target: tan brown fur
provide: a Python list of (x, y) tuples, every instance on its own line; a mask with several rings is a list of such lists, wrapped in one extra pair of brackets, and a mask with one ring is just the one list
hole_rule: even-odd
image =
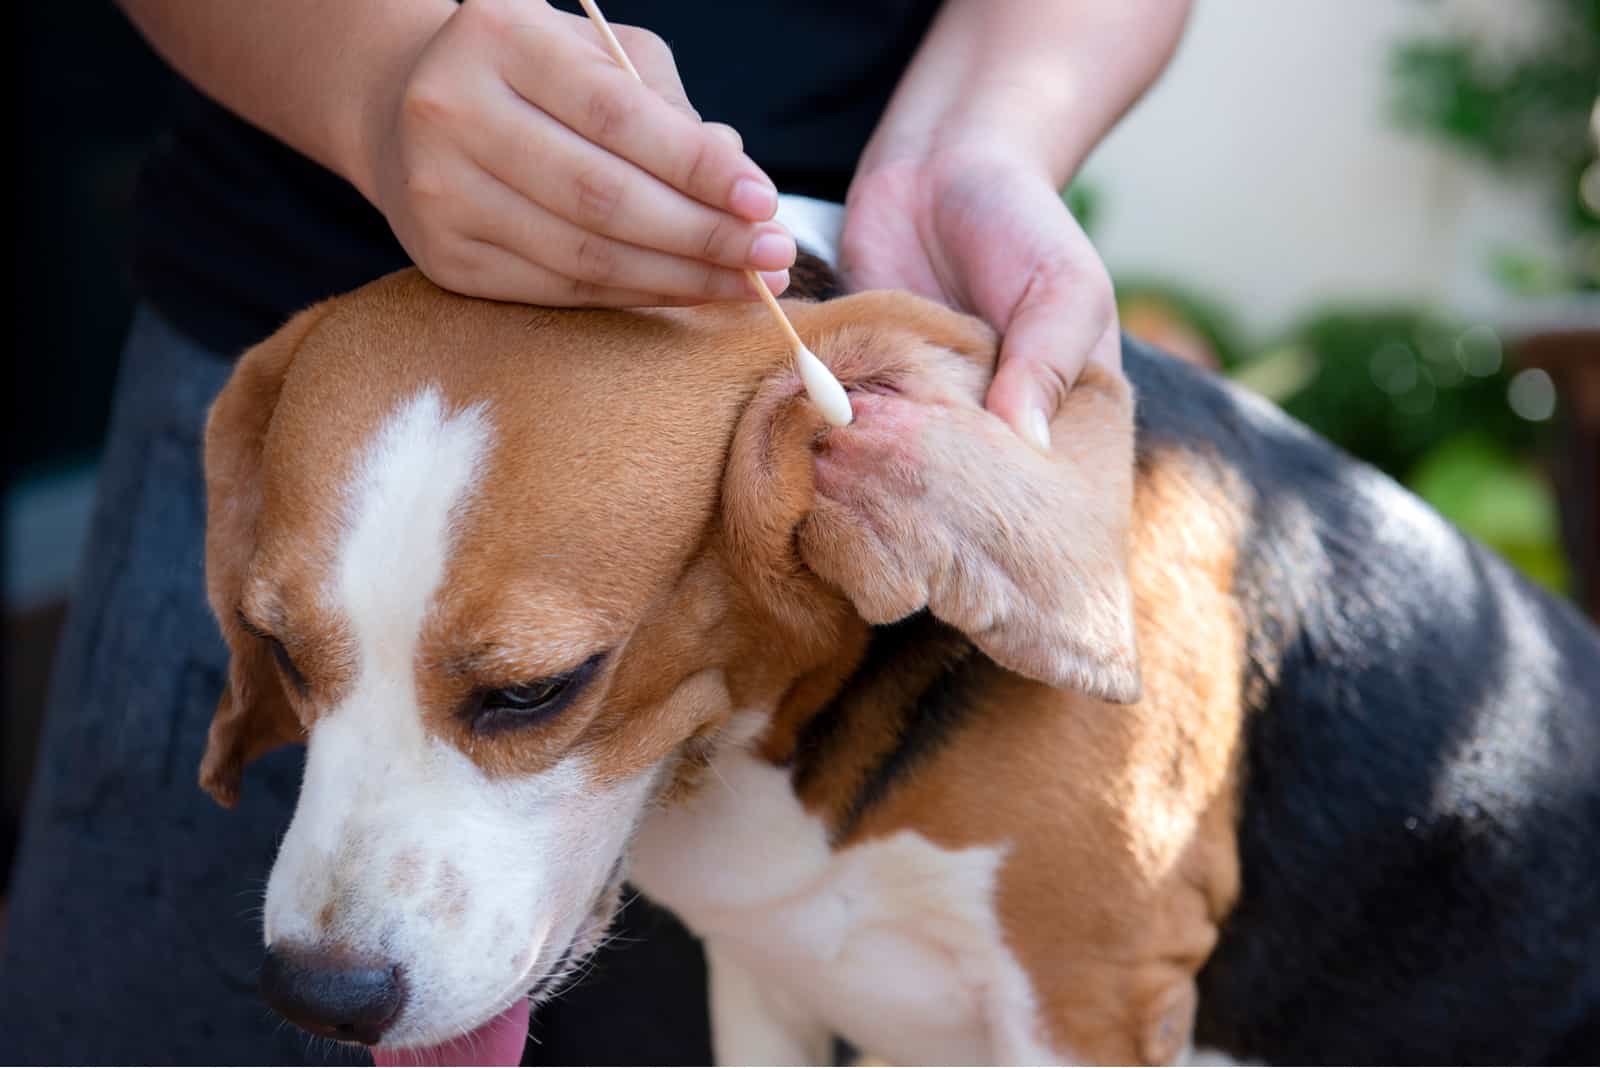
[(983, 707), (962, 732), (864, 819), (851, 841), (863, 841), (910, 829), (951, 848), (1011, 842), (1000, 883), (1000, 913), (1013, 950), (1032, 979), (1051, 1038), (1075, 1054), (1100, 1063), (1169, 1063), (1188, 1042), (1196, 1000), (1193, 978), (1206, 959), (1237, 894), (1239, 878), (1234, 840), (1234, 779), (1239, 744), (1243, 635), (1231, 594), (1235, 533), (1222, 489), (1176, 455), (1152, 458), (1136, 486), (1132, 571), (1144, 681), (1144, 697), (1134, 706), (1117, 707), (1013, 677), (984, 694)]

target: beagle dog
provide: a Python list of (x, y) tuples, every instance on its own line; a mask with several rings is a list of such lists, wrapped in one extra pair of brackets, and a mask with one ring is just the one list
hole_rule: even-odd
[[(1365, 1063), (1575, 1061), (1600, 1052), (1600, 636), (1571, 609), (1535, 589), (1396, 485), (1227, 383), (1127, 341), (1124, 379), (1090, 367), (1052, 424), (1053, 452), (1039, 455), (981, 407), (997, 341), (979, 321), (903, 293), (787, 301), (797, 331), (849, 389), (857, 421), (835, 430), (811, 409), (759, 306), (637, 311), (544, 310), (452, 296), (407, 271), (303, 312), (244, 357), (213, 408), (206, 437), (208, 590), (232, 659), (200, 774), (205, 789), (232, 805), (247, 762), (284, 742), (307, 745), (302, 793), (265, 890), (263, 991), (271, 1005), (309, 1032), (373, 1046), (378, 1063), (517, 1063), (533, 1003), (555, 991), (602, 939), (625, 878), (681, 917), (705, 945), (715, 1054), (724, 1063), (827, 1063), (835, 1036), (896, 1062), (1163, 1063), (1204, 1051), (1246, 1060)], [(805, 284), (824, 296), (830, 273), (813, 263)]]

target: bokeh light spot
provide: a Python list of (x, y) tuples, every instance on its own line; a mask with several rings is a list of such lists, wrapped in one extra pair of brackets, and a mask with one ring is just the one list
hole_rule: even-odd
[(1493, 329), (1487, 326), (1479, 325), (1467, 329), (1460, 334), (1456, 342), (1456, 357), (1463, 371), (1474, 377), (1487, 377), (1499, 371), (1503, 360), (1503, 351), (1500, 339)]
[(1417, 360), (1411, 348), (1402, 342), (1391, 341), (1384, 344), (1374, 352), (1370, 362), (1370, 372), (1373, 380), (1380, 390), (1393, 395), (1403, 394), (1413, 389), (1418, 380)]
[(1530, 368), (1520, 372), (1513, 377), (1507, 388), (1507, 399), (1510, 407), (1521, 418), (1535, 422), (1547, 420), (1554, 414), (1557, 400), (1555, 385), (1550, 375), (1542, 369)]

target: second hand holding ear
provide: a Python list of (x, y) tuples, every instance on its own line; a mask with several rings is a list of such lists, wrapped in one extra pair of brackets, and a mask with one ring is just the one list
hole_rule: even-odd
[(1044, 172), (1019, 158), (980, 146), (944, 152), (930, 159), (897, 161), (858, 175), (851, 189), (841, 243), (845, 272), (852, 288), (903, 288), (982, 317), (1001, 333), (1002, 343), (998, 366), (985, 405), (1041, 453), (1051, 450), (1050, 427), (1066, 396), (1090, 360), (1114, 371), (1120, 370), (1120, 338), (1112, 282), (1098, 255)]

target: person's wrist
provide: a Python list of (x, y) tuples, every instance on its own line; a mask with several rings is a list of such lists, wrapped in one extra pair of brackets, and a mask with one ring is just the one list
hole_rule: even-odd
[(360, 78), (360, 88), (350, 94), (351, 110), (336, 145), (332, 168), (355, 187), (370, 203), (380, 207), (378, 174), (384, 165), (384, 146), (392, 135), (407, 82), (423, 51), (460, 7), (454, 0), (431, 0), (427, 4), (405, 3), (389, 6), (383, 32), (362, 51), (368, 59)]
[(881, 188), (894, 188), (902, 195), (919, 191), (935, 199), (941, 187), (968, 179), (976, 169), (989, 173), (1004, 172), (1045, 182), (1062, 189), (1066, 180), (1056, 178), (1049, 150), (1037, 143), (992, 130), (969, 130), (935, 135), (916, 143), (908, 139), (871, 146), (864, 152), (854, 176), (847, 201)]
[(968, 106), (961, 115), (949, 115), (927, 127), (883, 126), (877, 131), (860, 156), (853, 182), (871, 185), (876, 177), (888, 172), (917, 175), (919, 183), (937, 183), (943, 176), (958, 177), (963, 170), (977, 165), (987, 169), (999, 168), (1039, 178), (1063, 190), (1082, 160), (1069, 139), (1055, 129), (1034, 121), (988, 121), (980, 116), (991, 115), (996, 109), (991, 95), (991, 104)]

